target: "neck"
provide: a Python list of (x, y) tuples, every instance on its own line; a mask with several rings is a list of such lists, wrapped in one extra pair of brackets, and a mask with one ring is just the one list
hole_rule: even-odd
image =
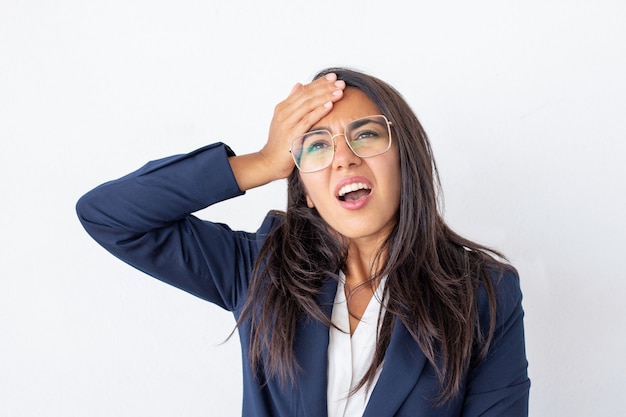
[(350, 243), (348, 250), (348, 255), (343, 268), (345, 279), (344, 289), (349, 313), (350, 331), (351, 335), (353, 334), (360, 322), (361, 318), (380, 283), (380, 278), (372, 279), (372, 277), (377, 275), (380, 271), (385, 258), (384, 253), (377, 258), (380, 245), (376, 245), (367, 247)]
[(349, 289), (361, 286), (366, 283), (371, 283), (374, 288), (378, 285), (378, 279), (375, 283), (371, 281), (372, 277), (377, 275), (380, 271), (385, 260), (385, 251), (381, 256), (377, 256), (380, 250), (380, 242), (375, 242), (368, 244), (364, 244), (360, 242), (351, 241), (348, 248), (348, 254), (343, 269), (346, 279), (346, 285)]

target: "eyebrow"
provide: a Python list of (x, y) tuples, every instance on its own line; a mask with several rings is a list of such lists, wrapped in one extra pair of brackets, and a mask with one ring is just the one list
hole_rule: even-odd
[(319, 131), (327, 131), (332, 133), (329, 127), (323, 126), (319, 126), (312, 128), (305, 133), (313, 133)]
[[(357, 122), (354, 128), (358, 128), (366, 124), (373, 123), (377, 124), (381, 126), (385, 126), (385, 122), (380, 122), (376, 120), (371, 117), (366, 116), (365, 118), (358, 118), (354, 120), (350, 121), (344, 126), (344, 130), (347, 125)], [(330, 127), (324, 126), (319, 126), (312, 128), (305, 133), (312, 133), (318, 131), (327, 131), (332, 133)]]
[(365, 117), (367, 118), (361, 119), (357, 119), (353, 121), (348, 123), (349, 124), (356, 123), (354, 127), (354, 128), (358, 128), (362, 126), (370, 123), (377, 124), (381, 126), (385, 126), (385, 123), (381, 121), (375, 120), (376, 119)]

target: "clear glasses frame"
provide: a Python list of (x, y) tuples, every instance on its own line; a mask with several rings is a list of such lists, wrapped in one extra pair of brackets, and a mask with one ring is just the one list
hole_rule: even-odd
[(383, 154), (391, 148), (392, 138), (391, 129), (392, 123), (383, 115), (372, 115), (353, 120), (346, 124), (344, 132), (333, 135), (330, 131), (324, 129), (314, 130), (298, 136), (291, 141), (289, 150), (298, 169), (302, 172), (307, 173), (319, 171), (331, 165), (335, 155), (336, 149), (335, 137), (343, 136), (350, 150), (357, 156), (361, 158), (367, 158)]

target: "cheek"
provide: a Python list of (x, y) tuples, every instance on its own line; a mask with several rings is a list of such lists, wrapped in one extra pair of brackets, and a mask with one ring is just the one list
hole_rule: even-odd
[(399, 165), (399, 161), (397, 161), (396, 169), (394, 171), (390, 179), (392, 192), (391, 198), (392, 197), (396, 204), (396, 208), (399, 208), (400, 201), (402, 196), (402, 175), (401, 170)]
[(303, 187), (306, 199), (307, 205), (310, 208), (314, 208), (316, 204), (320, 204), (320, 199), (319, 195), (322, 185), (322, 179), (315, 173), (310, 173), (300, 177)]

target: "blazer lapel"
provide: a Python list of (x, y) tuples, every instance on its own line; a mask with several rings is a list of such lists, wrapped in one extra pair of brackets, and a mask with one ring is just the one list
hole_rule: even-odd
[[(300, 370), (298, 381), (298, 389), (303, 410), (306, 410), (305, 416), (327, 416), (327, 367), (328, 359), (327, 354), (329, 339), (329, 328), (316, 320), (309, 318), (302, 318), (297, 331), (294, 351)], [(334, 300), (337, 289), (337, 282), (333, 279), (328, 279), (323, 285), (318, 301), (328, 318), (330, 319)]]
[(372, 393), (365, 411), (363, 417), (393, 416), (402, 405), (417, 383), (427, 361), (420, 348), (400, 321), (396, 320), (391, 340), (386, 352), (382, 371)]

